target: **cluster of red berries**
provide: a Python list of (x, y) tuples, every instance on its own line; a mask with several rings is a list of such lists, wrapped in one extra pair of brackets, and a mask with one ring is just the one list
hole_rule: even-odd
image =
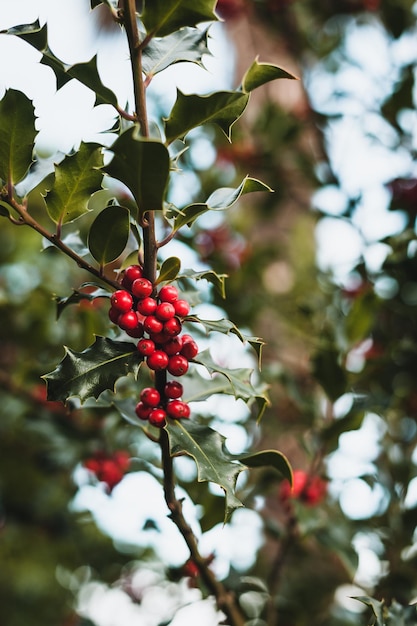
[[(165, 370), (175, 377), (185, 375), (189, 368), (189, 363), (198, 353), (198, 346), (192, 337), (187, 334), (181, 335), (183, 318), (189, 314), (191, 305), (185, 300), (181, 299), (175, 285), (163, 285), (156, 295), (153, 283), (144, 277), (141, 266), (132, 265), (125, 269), (121, 284), (123, 288), (112, 293), (109, 318), (130, 336), (138, 339), (137, 349), (144, 358), (149, 369), (156, 372)], [(188, 418), (190, 413), (188, 405), (180, 400), (183, 389), (179, 382), (171, 381), (166, 385), (162, 399), (158, 390), (150, 387), (143, 390), (136, 411), (139, 418), (149, 420), (153, 425), (162, 427), (165, 423), (167, 415), (173, 419)]]
[(287, 503), (289, 499), (295, 499), (309, 506), (315, 506), (322, 502), (326, 496), (327, 492), (327, 482), (319, 476), (315, 475), (310, 475), (306, 472), (302, 470), (295, 470), (293, 473), (293, 486), (286, 480), (281, 483), (279, 493), (280, 500)]
[(177, 381), (168, 381), (164, 388), (164, 400), (156, 388), (151, 387), (147, 387), (142, 390), (140, 394), (140, 399), (135, 409), (136, 414), (140, 419), (149, 421), (153, 426), (162, 427), (165, 425), (167, 416), (173, 419), (190, 418), (190, 408), (188, 404), (181, 400), (183, 390), (183, 386)]
[(126, 451), (120, 450), (111, 454), (107, 454), (101, 451), (96, 453), (91, 457), (85, 460), (83, 464), (85, 468), (94, 474), (100, 482), (105, 482), (110, 492), (122, 479), (129, 467), (130, 459), (129, 455)]

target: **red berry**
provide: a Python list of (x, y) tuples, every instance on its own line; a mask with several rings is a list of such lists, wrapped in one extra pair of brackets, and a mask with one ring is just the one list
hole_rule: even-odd
[(116, 290), (112, 295), (110, 299), (112, 307), (113, 307), (121, 312), (126, 312), (132, 309), (133, 303), (133, 299), (131, 295), (128, 291), (124, 290)]
[[(168, 355), (162, 350), (155, 350), (147, 359), (147, 364), (149, 368), (155, 371), (160, 371), (166, 369), (168, 365), (169, 359)], [(175, 357), (170, 357), (173, 358)]]
[(183, 333), (182, 338), (183, 346), (184, 344), (194, 340), (192, 336), (188, 334), (184, 334)]
[(114, 451), (113, 458), (114, 460), (121, 469), (125, 472), (127, 471), (130, 465), (130, 456), (128, 452), (123, 450), (119, 450), (115, 452)]
[(189, 365), (188, 360), (182, 355), (180, 354), (169, 357), (167, 368), (169, 372), (174, 376), (179, 376), (183, 375), (188, 371)]
[(165, 396), (170, 399), (177, 399), (181, 397), (183, 393), (183, 388), (182, 384), (177, 381), (170, 381), (166, 383), (164, 390)]
[(156, 344), (160, 345), (164, 345), (164, 351), (165, 349), (165, 345), (169, 340), (170, 342), (170, 337), (168, 336), (163, 332), (158, 332), (160, 333), (150, 333), (150, 337), (154, 342)]
[(181, 355), (185, 356), (186, 359), (189, 360), (193, 359), (198, 353), (199, 349), (198, 350), (198, 346), (194, 340), (190, 340), (192, 341), (186, 341), (183, 345), (180, 352)]
[(122, 470), (114, 460), (110, 458), (103, 461), (97, 474), (98, 479), (106, 483), (111, 490), (122, 480), (124, 473)]
[(128, 328), (126, 331), (129, 336), (135, 338), (141, 338), (143, 335), (143, 325), (138, 318), (137, 325), (135, 328), (130, 330)]
[(164, 345), (164, 351), (170, 356), (174, 355), (179, 353), (182, 347), (182, 342), (180, 338), (181, 337), (175, 336), (177, 337), (170, 338)]
[(140, 394), (140, 400), (146, 405), (153, 408), (158, 406), (160, 402), (160, 394), (156, 388), (151, 387), (147, 387), (142, 390)]
[(175, 419), (190, 418), (190, 408), (188, 404), (178, 399), (174, 399), (167, 403), (166, 410), (167, 414), (172, 418)]
[(147, 420), (152, 409), (152, 407), (145, 405), (145, 403), (141, 401), (139, 401), (135, 408), (135, 412), (138, 418), (142, 420)]
[(143, 298), (147, 297), (151, 295), (153, 290), (153, 286), (151, 282), (147, 279), (142, 277), (137, 279), (133, 281), (131, 288), (133, 295), (139, 298)]
[(177, 317), (174, 317), (164, 322), (163, 326), (163, 330), (165, 334), (171, 337), (174, 337), (180, 334), (182, 329), (182, 325), (180, 321)]
[(161, 321), (153, 315), (150, 315), (145, 317), (143, 324), (144, 328), (145, 331), (149, 333), (159, 333), (163, 331), (164, 325), (162, 321)]
[(164, 409), (159, 408), (156, 408), (152, 409), (149, 415), (149, 423), (157, 427), (163, 427), (166, 423), (166, 413)]
[(142, 339), (138, 342), (137, 347), (137, 351), (144, 356), (148, 356), (152, 354), (155, 350), (155, 343), (150, 339)]
[(129, 289), (130, 289), (132, 284), (136, 279), (141, 278), (143, 274), (142, 269), (139, 265), (131, 265), (125, 269), (124, 274), (122, 280), (122, 285)]
[(181, 317), (187, 316), (189, 314), (190, 310), (190, 306), (188, 302), (184, 300), (178, 300), (173, 303), (173, 305), (175, 309), (175, 314)]
[(172, 285), (164, 285), (160, 290), (158, 294), (159, 300), (162, 302), (167, 302), (172, 303), (176, 300), (178, 299), (178, 292), (176, 288)]
[(168, 302), (163, 302), (157, 306), (155, 312), (155, 316), (162, 321), (166, 321), (174, 317), (175, 315), (175, 310), (174, 305)]
[(109, 319), (115, 324), (119, 323), (118, 322), (118, 319), (121, 313), (119, 309), (117, 309), (112, 306), (113, 307), (110, 307), (108, 314)]
[(88, 458), (90, 459), (86, 459), (83, 463), (84, 467), (95, 474), (99, 471), (100, 466), (100, 462), (99, 459), (95, 458)]
[(149, 296), (138, 301), (136, 308), (138, 312), (145, 316), (150, 315), (154, 313), (156, 308), (157, 308), (157, 301), (153, 298)]
[(118, 325), (121, 329), (126, 331), (135, 329), (138, 325), (138, 319), (136, 313), (132, 310), (126, 312), (119, 315), (118, 321)]

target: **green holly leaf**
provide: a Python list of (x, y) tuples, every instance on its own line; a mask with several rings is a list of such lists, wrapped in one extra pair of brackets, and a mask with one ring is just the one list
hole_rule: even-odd
[(86, 292), (74, 289), (71, 295), (66, 297), (56, 297), (55, 300), (57, 304), (57, 320), (66, 308), (71, 305), (76, 305), (83, 301), (87, 301), (90, 302), (99, 297), (103, 297), (110, 298), (112, 292), (110, 292), (93, 283), (88, 282), (81, 285), (79, 289), (95, 287), (92, 291)]
[(129, 212), (126, 208), (116, 205), (110, 205), (100, 212), (91, 225), (88, 237), (88, 243), (89, 249), (94, 259), (102, 266), (113, 261), (119, 257), (127, 245), (130, 231), (130, 216)]
[(177, 89), (177, 98), (169, 117), (165, 122), (166, 141), (169, 144), (176, 139), (183, 139), (189, 131), (203, 124), (212, 123), (218, 125), (230, 142), (232, 126), (242, 115), (249, 101), (249, 94), (238, 92), (224, 91), (202, 96), (194, 94), (186, 95)]
[(387, 626), (387, 623), (384, 618), (384, 602), (367, 596), (354, 596), (353, 599), (355, 599), (369, 607), (372, 611), (376, 619), (375, 626)]
[(142, 64), (144, 73), (149, 77), (151, 77), (172, 65), (179, 62), (191, 62), (201, 66), (202, 64), (202, 56), (205, 54), (210, 54), (207, 44), (208, 32), (193, 28), (184, 28), (162, 38), (152, 39), (148, 45), (143, 49)]
[(55, 223), (60, 224), (71, 222), (88, 211), (88, 204), (91, 194), (100, 188), (103, 175), (100, 169), (103, 163), (102, 148), (96, 143), (82, 143), (78, 152), (65, 158), (59, 165), (55, 166), (55, 176), (53, 188), (46, 194), (46, 203), (48, 212), (51, 218)]
[(291, 466), (286, 456), (282, 453), (276, 450), (271, 449), (257, 452), (249, 455), (240, 455), (237, 457), (240, 462), (251, 468), (268, 467), (266, 466), (272, 467), (278, 471), (285, 478), (289, 481), (292, 486), (293, 482), (293, 475)]
[(0, 216), (6, 217), (9, 218), (10, 216), (10, 207), (6, 202), (2, 201), (0, 201)]
[(266, 343), (260, 338), (246, 335), (239, 330), (233, 322), (225, 318), (218, 320), (205, 320), (195, 316), (188, 316), (186, 321), (200, 323), (204, 328), (207, 333), (212, 332), (219, 332), (223, 334), (233, 334), (237, 336), (243, 344), (244, 343), (248, 342), (255, 351), (257, 355), (259, 369), (261, 364), (262, 348)]
[(225, 280), (228, 276), (225, 274), (218, 274), (212, 270), (197, 272), (191, 269), (186, 269), (178, 276), (178, 280), (181, 281), (181, 278), (184, 278), (198, 281), (204, 279), (211, 283), (222, 298), (226, 298), (225, 289)]
[[(38, 20), (33, 23), (15, 27), (2, 31), (5, 35), (6, 34), (19, 36), (42, 53), (41, 63), (50, 67), (56, 75), (58, 88), (60, 88), (70, 80), (74, 78), (95, 92), (97, 104), (110, 104), (117, 107), (117, 97), (110, 89), (103, 84), (99, 75), (97, 67), (97, 58), (95, 56), (87, 62), (76, 64), (71, 66), (64, 63), (57, 57), (53, 53), (48, 46), (48, 33), (46, 24), (41, 28)], [(110, 3), (104, 2), (110, 6)]]
[(97, 398), (106, 389), (114, 390), (116, 381), (120, 378), (130, 373), (137, 377), (142, 359), (133, 343), (115, 341), (97, 335), (95, 343), (82, 352), (75, 352), (66, 347), (66, 353), (64, 358), (54, 371), (43, 376), (47, 382), (48, 400), (58, 401), (64, 401), (73, 396), (79, 397), (82, 402), (91, 397)]
[(224, 490), (226, 499), (224, 522), (226, 523), (235, 509), (244, 506), (235, 495), (236, 482), (239, 473), (247, 468), (229, 454), (225, 448), (225, 438), (216, 431), (207, 426), (198, 424), (191, 421), (179, 420), (174, 421), (170, 420), (166, 427), (169, 438), (171, 455), (176, 456), (185, 454), (193, 458), (197, 467), (199, 482), (212, 482), (218, 485)]
[(160, 284), (161, 282), (170, 281), (174, 280), (177, 276), (181, 266), (181, 260), (177, 257), (170, 257), (164, 261), (162, 265), (157, 279), (155, 284)]
[(180, 210), (174, 220), (174, 230), (177, 231), (182, 227), (186, 225), (191, 226), (198, 217), (209, 211), (223, 211), (229, 209), (239, 200), (241, 196), (253, 192), (264, 191), (273, 192), (270, 187), (257, 179), (246, 176), (237, 188), (219, 188), (212, 193), (205, 203), (194, 203)]
[(208, 372), (212, 375), (218, 373), (222, 374), (227, 379), (231, 386), (232, 392), (236, 399), (241, 399), (250, 406), (254, 401), (257, 406), (257, 421), (260, 421), (269, 402), (265, 386), (254, 387), (251, 381), (253, 370), (249, 368), (242, 368), (232, 369), (224, 368), (214, 362), (210, 354), (209, 350), (205, 350), (197, 355), (193, 360), (195, 362), (205, 366)]
[(139, 221), (144, 212), (154, 210), (162, 210), (164, 198), (168, 182), (170, 165), (170, 159), (168, 150), (161, 142), (145, 139), (140, 136), (136, 127), (132, 127), (120, 135), (110, 149), (114, 155), (113, 160), (103, 169), (106, 173), (124, 183), (131, 190), (139, 209)]
[(297, 77), (276, 65), (265, 63), (259, 63), (257, 59), (256, 59), (246, 72), (242, 80), (242, 88), (243, 92), (248, 93), (262, 85), (277, 79), (292, 79), (297, 80)]
[(5, 182), (9, 181), (14, 185), (25, 177), (33, 161), (34, 140), (36, 135), (34, 108), (32, 102), (20, 91), (8, 89), (0, 103), (0, 178)]
[(141, 15), (141, 20), (146, 29), (148, 35), (154, 36), (158, 35), (162, 37), (180, 29), (185, 26), (195, 26), (200, 23), (206, 21), (214, 21), (218, 19), (214, 12), (214, 10), (217, 0), (147, 0), (145, 3), (145, 8)]

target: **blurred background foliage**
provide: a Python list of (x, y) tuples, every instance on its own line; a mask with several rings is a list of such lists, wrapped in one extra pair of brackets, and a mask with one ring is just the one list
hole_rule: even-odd
[[(202, 166), (193, 149), (186, 153), (183, 168), (197, 173), (192, 198), (204, 200), (217, 186), (237, 184), (248, 173), (269, 184), (275, 192), (244, 201), (212, 225), (206, 219), (181, 236), (181, 242), (218, 273), (228, 273), (226, 301), (213, 299), (237, 325), (265, 338), (263, 378), (270, 386), (271, 403), (260, 427), (242, 419), (251, 446), (282, 449), (302, 479), (291, 495), (287, 493), (273, 472), (255, 470), (241, 487), (240, 498), (262, 518), (263, 539), (253, 563), (246, 569), (229, 568), (226, 581), (238, 594), (252, 626), (349, 626), (372, 623), (417, 623), (415, 612), (407, 606), (416, 599), (417, 452), (417, 274), (415, 217), (417, 212), (415, 48), (417, 8), (412, 0), (326, 0), (218, 0), (218, 11), (235, 54), (237, 81), (254, 56), (280, 64), (302, 78), (294, 85), (284, 81), (264, 87), (253, 101), (247, 120), (235, 125), (232, 145), (210, 129), (194, 137), (215, 146), (215, 156), (209, 167)], [(130, 471), (158, 465), (140, 434), (107, 408), (68, 406), (47, 402), (41, 377), (62, 357), (63, 343), (78, 351), (91, 344), (94, 334), (106, 334), (107, 312), (101, 300), (67, 308), (57, 322), (55, 296), (64, 297), (89, 278), (53, 249), (42, 250), (38, 235), (2, 220), (0, 232), (0, 398), (2, 417), (0, 421), (0, 616), (4, 626), (71, 626), (93, 624), (75, 608), (82, 580), (95, 580), (121, 590), (138, 606), (142, 601), (127, 573), (158, 561), (151, 548), (132, 547), (121, 552), (88, 514), (75, 511), (71, 504), (79, 485), (94, 480), (80, 466), (98, 453), (112, 459), (117, 451), (127, 450), (132, 457)], [(179, 482), (201, 508), (200, 524), (205, 531), (221, 521), (223, 501), (205, 485), (196, 484), (185, 476)], [(354, 122), (371, 147), (384, 147), (380, 176), (376, 178), (372, 152), (360, 156), (338, 131), (342, 122)], [(190, 569), (163, 567), (160, 590), (167, 581), (199, 585)], [(320, 262), (319, 248), (331, 244), (341, 223), (354, 238), (338, 239), (332, 263)], [(387, 58), (366, 42), (370, 32), (385, 42)], [(360, 251), (340, 265), (337, 253), (355, 246), (360, 239)], [(348, 596), (372, 596), (375, 601), (348, 601)], [(317, 232), (330, 221), (331, 227), (319, 238)], [(103, 482), (100, 488), (112, 499), (111, 490)]]

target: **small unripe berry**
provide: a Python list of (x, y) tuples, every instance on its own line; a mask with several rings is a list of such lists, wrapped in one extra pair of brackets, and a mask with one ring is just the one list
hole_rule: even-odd
[(173, 305), (175, 309), (175, 314), (181, 317), (183, 317), (189, 314), (190, 310), (190, 306), (188, 302), (184, 300), (178, 300), (173, 303)]
[(175, 316), (175, 310), (174, 305), (168, 302), (161, 302), (156, 308), (155, 312), (155, 316), (163, 322), (169, 320)]
[(136, 313), (132, 310), (126, 312), (119, 315), (118, 321), (118, 325), (121, 329), (126, 331), (135, 329), (138, 325), (138, 319)]
[(121, 312), (126, 312), (132, 309), (133, 303), (133, 299), (131, 295), (128, 291), (124, 290), (116, 290), (112, 295), (110, 299), (111, 305), (113, 307)]
[(150, 315), (145, 317), (143, 324), (144, 328), (145, 331), (149, 333), (159, 333), (163, 331), (164, 325), (162, 321), (157, 318), (153, 315)]
[(154, 313), (157, 307), (157, 303), (155, 299), (149, 296), (138, 301), (136, 308), (139, 313), (145, 316), (150, 315)]
[(167, 368), (169, 372), (174, 376), (181, 376), (185, 374), (188, 370), (189, 366), (188, 360), (182, 355), (180, 354), (169, 357)]
[(174, 301), (178, 299), (178, 292), (176, 288), (172, 285), (164, 285), (160, 290), (158, 294), (159, 300), (162, 302), (167, 302), (171, 303), (176, 302)]
[[(147, 364), (149, 368), (155, 371), (161, 371), (166, 369), (168, 365), (169, 359), (168, 355), (164, 351), (160, 350), (155, 350), (147, 359)], [(175, 357), (170, 357), (173, 358)]]
[(155, 350), (155, 343), (150, 339), (142, 339), (138, 342), (137, 347), (137, 349), (141, 355), (146, 356), (148, 356), (152, 354)]
[(135, 410), (135, 412), (138, 418), (142, 420), (147, 420), (152, 409), (152, 407), (145, 405), (145, 403), (141, 401), (136, 405)]
[(170, 381), (166, 383), (164, 390), (165, 396), (170, 399), (177, 399), (181, 397), (183, 393), (183, 388), (182, 384), (177, 381)]
[(131, 288), (133, 295), (139, 298), (143, 298), (147, 297), (151, 295), (153, 290), (153, 286), (151, 282), (147, 279), (142, 277), (137, 279), (133, 281)]
[(164, 409), (159, 408), (156, 408), (152, 409), (149, 415), (149, 423), (157, 427), (163, 427), (166, 423), (166, 413)]
[(141, 278), (143, 273), (142, 268), (138, 265), (131, 265), (125, 269), (124, 274), (122, 280), (122, 285), (130, 290), (132, 284), (136, 279)]
[(187, 360), (191, 360), (192, 359), (197, 355), (199, 350), (198, 346), (194, 340), (192, 340), (184, 343), (181, 349), (180, 354), (184, 356)]
[(174, 419), (190, 418), (190, 408), (188, 404), (178, 399), (175, 399), (167, 403), (166, 410), (167, 414)]
[(156, 388), (150, 387), (146, 387), (141, 391), (140, 395), (140, 399), (146, 406), (154, 408), (158, 406), (160, 402), (160, 394)]
[(182, 329), (182, 325), (180, 321), (177, 317), (173, 317), (165, 322), (164, 321), (163, 328), (164, 333), (171, 337), (174, 337), (180, 334)]

